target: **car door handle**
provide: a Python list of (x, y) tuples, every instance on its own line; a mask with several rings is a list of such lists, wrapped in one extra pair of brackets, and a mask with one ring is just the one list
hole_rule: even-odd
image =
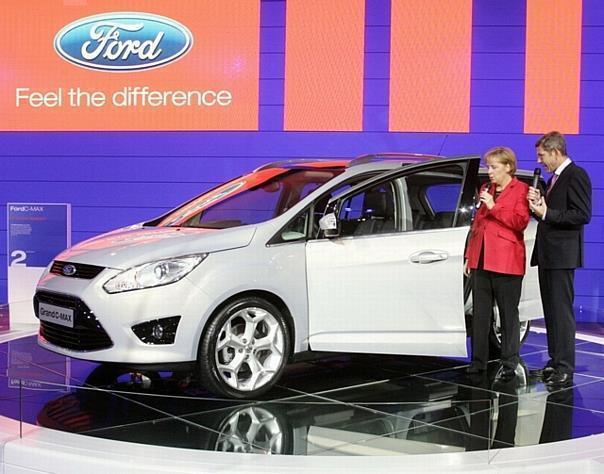
[(448, 253), (444, 251), (434, 250), (428, 251), (422, 251), (415, 253), (410, 256), (410, 260), (412, 263), (425, 264), (434, 263), (440, 261), (448, 259)]

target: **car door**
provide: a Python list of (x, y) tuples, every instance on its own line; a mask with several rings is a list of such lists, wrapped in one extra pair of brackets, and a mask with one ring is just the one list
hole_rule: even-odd
[(479, 160), (476, 156), (452, 160), (443, 160), (397, 169), (361, 183), (332, 200), (331, 206), (338, 217), (340, 236), (333, 238), (321, 238), (307, 242), (306, 250), (309, 309), (309, 343), (312, 350), (429, 355), (466, 356), (463, 290), (463, 252), (471, 218), (472, 200)]

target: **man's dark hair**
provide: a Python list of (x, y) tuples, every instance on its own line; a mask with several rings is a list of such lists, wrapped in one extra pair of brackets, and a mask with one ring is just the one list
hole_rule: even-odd
[(551, 152), (554, 150), (558, 150), (562, 156), (567, 156), (567, 151), (565, 138), (560, 132), (556, 131), (552, 131), (544, 135), (536, 142), (535, 147), (539, 147), (543, 148), (546, 152)]

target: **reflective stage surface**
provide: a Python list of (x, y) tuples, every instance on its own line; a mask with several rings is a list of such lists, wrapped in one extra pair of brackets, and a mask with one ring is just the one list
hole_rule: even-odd
[(194, 380), (182, 374), (152, 373), (133, 375), (109, 367), (58, 356), (37, 347), (34, 335), (0, 345), (0, 407), (0, 415), (50, 428), (89, 436), (163, 446), (220, 451), (304, 455), (388, 455), (470, 451), (538, 444), (581, 437), (604, 432), (604, 348), (595, 336), (592, 342), (577, 339), (577, 371), (572, 388), (549, 391), (542, 382), (531, 377), (528, 370), (543, 366), (547, 358), (545, 334), (531, 332), (522, 350), (523, 365), (518, 369), (516, 378), (506, 383), (497, 381), (498, 363), (492, 362), (485, 377), (468, 376), (465, 372), (467, 361), (444, 358), (331, 354), (319, 359), (289, 365), (279, 386), (261, 400), (243, 402), (215, 398)]

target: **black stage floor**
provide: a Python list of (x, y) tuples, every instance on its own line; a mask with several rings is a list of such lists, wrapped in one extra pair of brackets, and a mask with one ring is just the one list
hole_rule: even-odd
[(497, 362), (490, 363), (488, 377), (472, 378), (464, 374), (467, 361), (444, 358), (336, 354), (312, 361), (289, 365), (279, 385), (261, 400), (244, 402), (215, 398), (195, 381), (162, 373), (140, 378), (118, 372), (96, 364), (57, 356), (38, 347), (34, 335), (0, 344), (0, 415), (54, 429), (109, 439), (164, 446), (218, 451), (305, 455), (386, 455), (467, 451), (538, 444), (581, 437), (604, 432), (604, 344), (601, 326), (593, 326), (591, 342), (577, 339), (577, 371), (573, 388), (548, 391), (543, 383), (530, 377), (528, 369), (541, 367), (547, 359), (545, 334), (532, 332), (522, 349), (523, 364), (514, 380), (507, 383), (496, 382)]

